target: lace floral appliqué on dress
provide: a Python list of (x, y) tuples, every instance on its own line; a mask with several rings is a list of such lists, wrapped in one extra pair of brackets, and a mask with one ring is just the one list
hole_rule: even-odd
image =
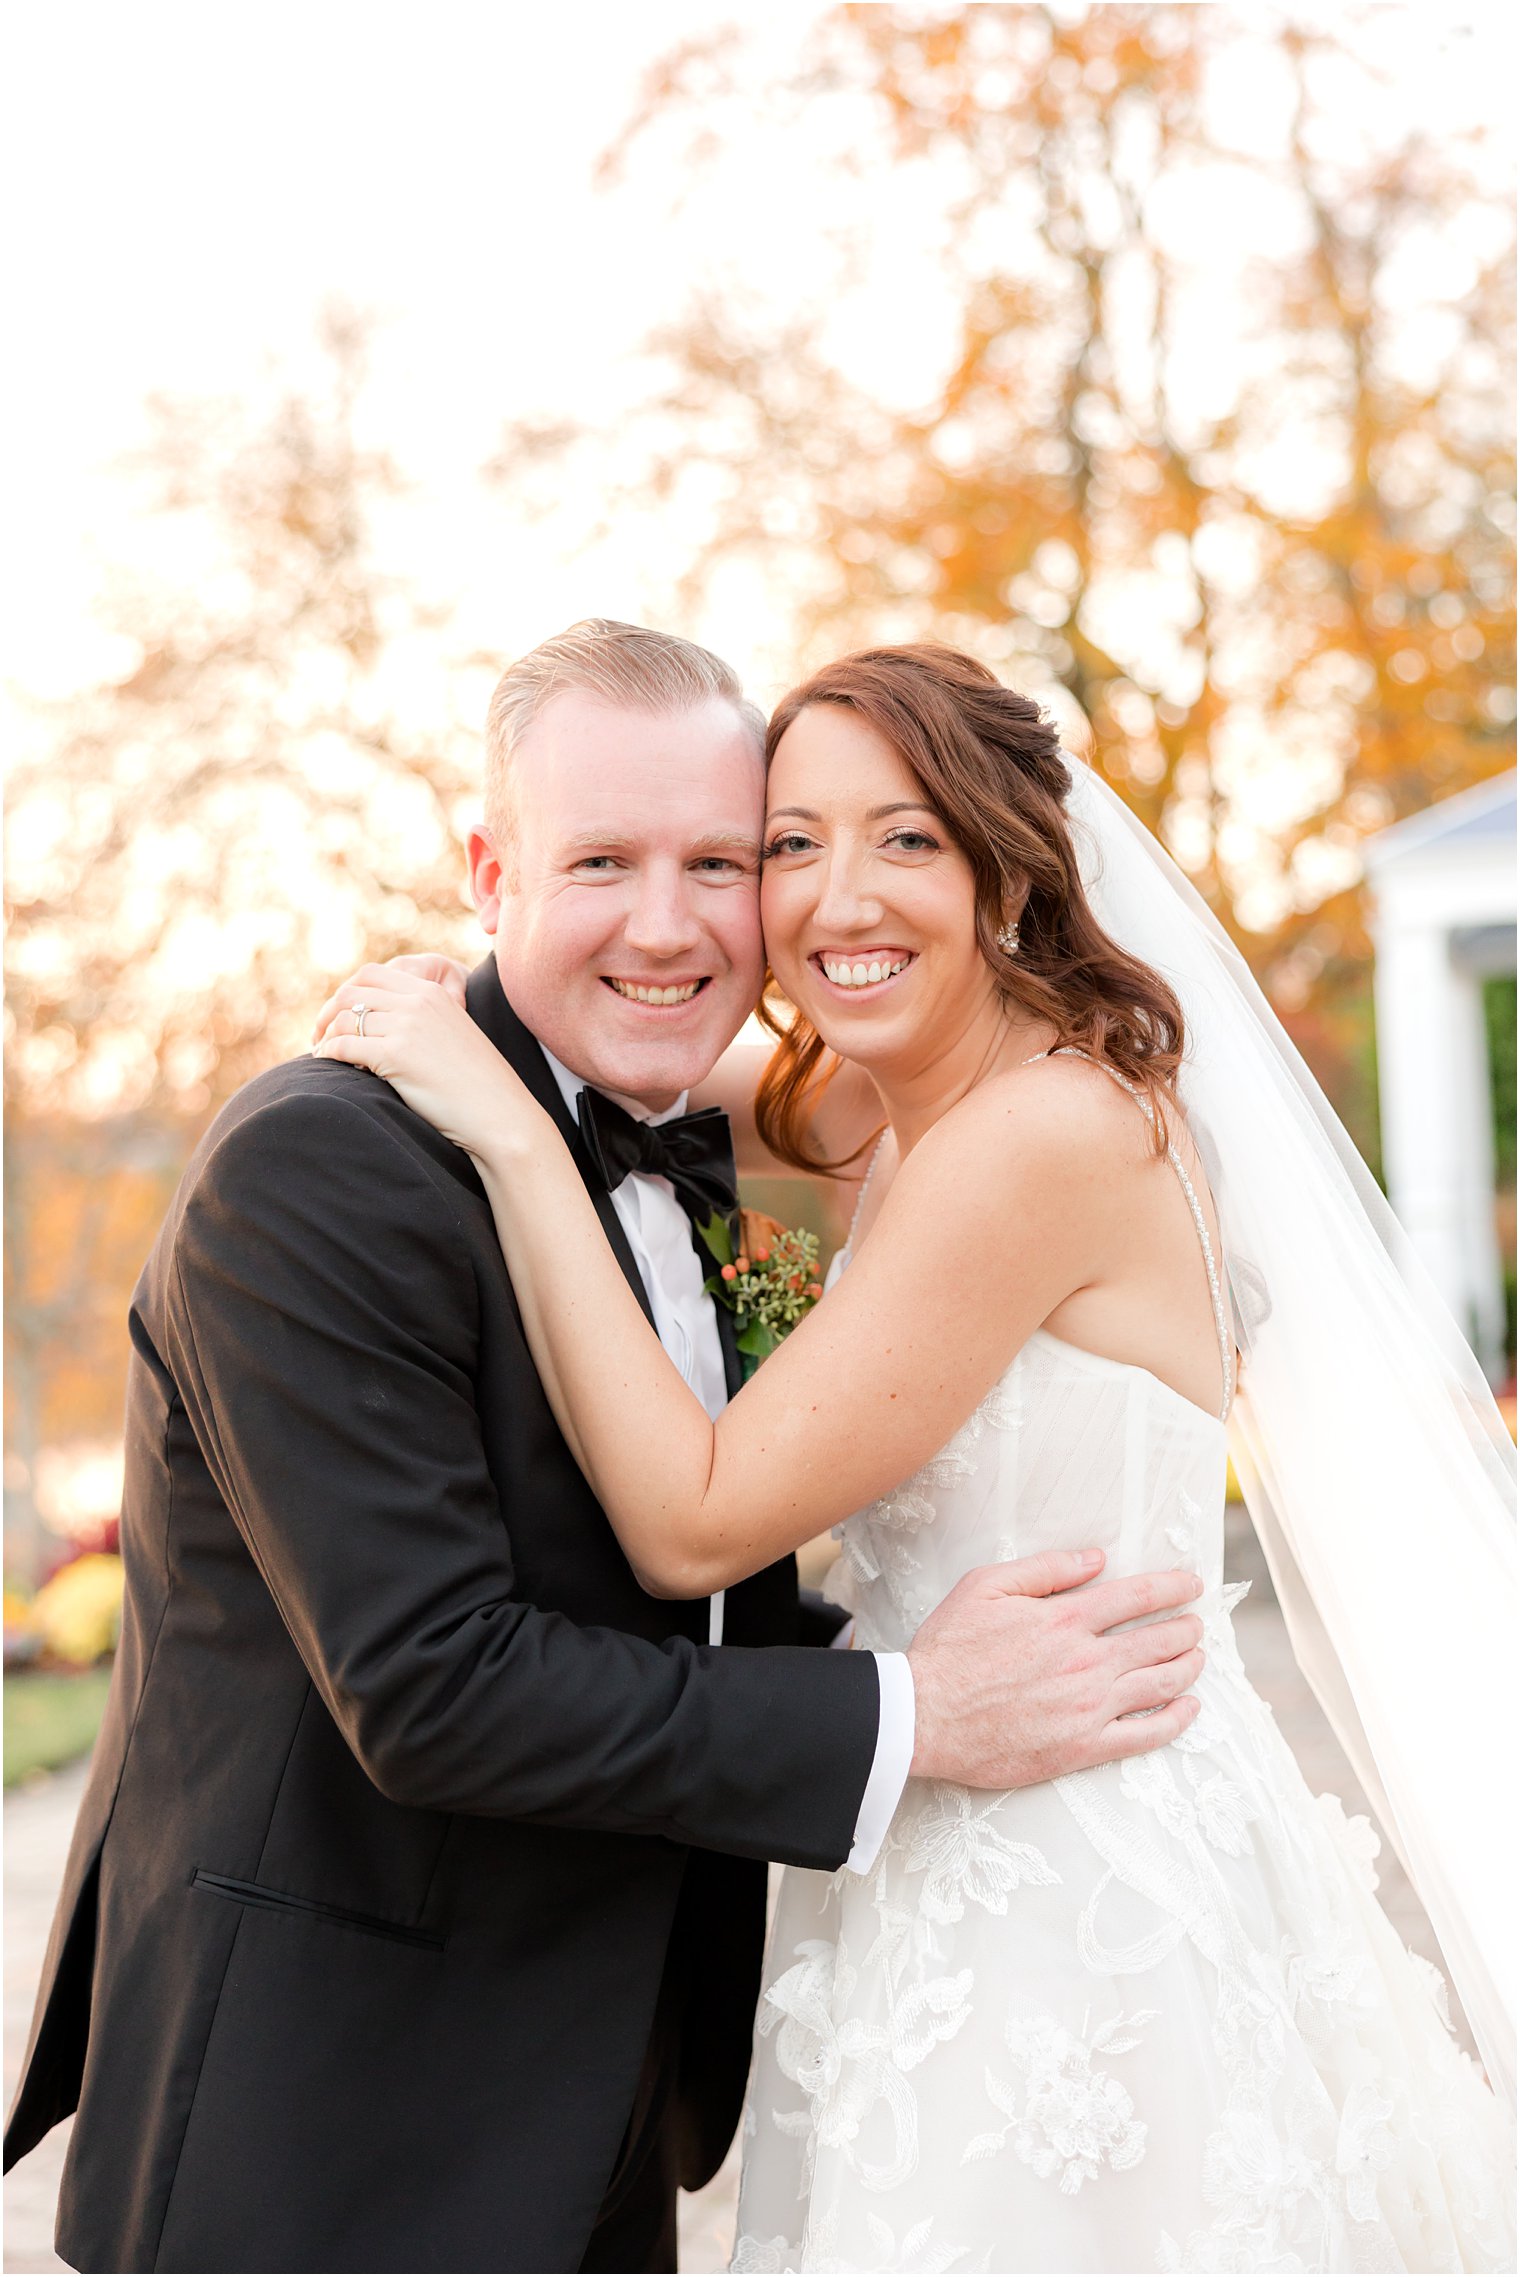
[(1238, 1658), (1221, 1570), (1226, 1438), (1222, 1424), (1150, 1376), (1038, 1334), (941, 1457), (843, 1528), (840, 1579), (862, 1646), (901, 1650), (926, 1612), (973, 1566), (1046, 1548), (1101, 1543), (1113, 1575), (1189, 1562), (1203, 1574), (1207, 1661), (1196, 1722), (1167, 1750), (1002, 1796), (911, 1782), (871, 1874), (787, 1872), (772, 1932), (759, 2024), (735, 2268), (744, 2271), (1406, 2271), (1513, 2269), (1512, 2150), (1493, 2098), (1448, 2031), (1437, 1973), (1405, 1951), (1374, 1897), (1376, 1838), (1328, 1797), (1317, 1803)]

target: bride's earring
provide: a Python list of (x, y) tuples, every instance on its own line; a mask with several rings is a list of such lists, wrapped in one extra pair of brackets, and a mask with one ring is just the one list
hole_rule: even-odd
[(997, 945), (1002, 952), (1011, 957), (1017, 953), (1019, 945), (1019, 926), (1016, 920), (1005, 924), (996, 936)]

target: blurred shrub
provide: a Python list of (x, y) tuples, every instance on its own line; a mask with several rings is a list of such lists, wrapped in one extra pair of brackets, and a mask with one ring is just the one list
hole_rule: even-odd
[(4, 1665), (7, 1670), (24, 1664), (35, 1658), (41, 1646), (31, 1601), (17, 1590), (6, 1586), (4, 1593)]
[(119, 1556), (95, 1552), (70, 1561), (39, 1590), (30, 1611), (44, 1648), (55, 1658), (77, 1667), (88, 1667), (113, 1652), (119, 1635), (123, 1592), (123, 1567)]

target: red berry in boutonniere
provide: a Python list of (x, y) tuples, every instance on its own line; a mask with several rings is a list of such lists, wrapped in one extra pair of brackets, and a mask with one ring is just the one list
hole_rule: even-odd
[(819, 1237), (803, 1229), (787, 1229), (760, 1212), (740, 1210), (737, 1230), (716, 1213), (698, 1233), (719, 1268), (704, 1287), (735, 1316), (738, 1350), (744, 1356), (746, 1377), (796, 1327), (823, 1293), (818, 1271)]

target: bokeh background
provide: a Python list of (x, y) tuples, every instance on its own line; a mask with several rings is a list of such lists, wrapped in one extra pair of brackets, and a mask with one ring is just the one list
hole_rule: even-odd
[[(9, 26), (11, 572), (3, 617), (8, 745), (6, 1781), (36, 1779), (90, 1743), (114, 1634), (125, 1304), (181, 1165), (208, 1117), (255, 1070), (299, 1048), (328, 983), (365, 954), (480, 945), (462, 896), (461, 832), (477, 808), (479, 721), (501, 665), (575, 616), (609, 613), (682, 630), (724, 651), (764, 703), (825, 655), (869, 639), (950, 638), (1041, 698), (1174, 852), (1234, 934), (1375, 1171), (1389, 1183), (1501, 1391), (1514, 1372), (1514, 733), (1513, 170), (1508, 13), (1494, 7), (1185, 5), (511, 7), (64, 5)], [(757, 1194), (833, 1231), (840, 1196)]]

